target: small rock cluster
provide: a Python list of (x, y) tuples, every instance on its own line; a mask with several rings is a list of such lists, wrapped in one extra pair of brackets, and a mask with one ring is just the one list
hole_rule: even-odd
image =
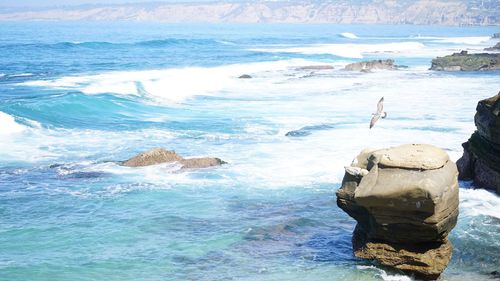
[(385, 59), (387, 60), (379, 60), (365, 61), (353, 63), (346, 65), (344, 69), (350, 71), (355, 71), (370, 72), (370, 71), (375, 69), (382, 70), (396, 70), (397, 66), (394, 64), (394, 60), (390, 59)]
[(356, 257), (377, 260), (382, 265), (389, 266), (425, 279), (436, 279), (446, 267), (451, 258), (452, 246), (447, 236), (456, 224), (459, 210), (457, 168), (442, 149), (430, 145), (412, 144), (381, 150), (366, 150), (360, 153), (351, 166), (346, 167), (346, 172), (341, 187), (336, 193), (338, 206), (358, 222), (353, 234), (353, 249)]
[(156, 148), (137, 155), (121, 163), (123, 166), (134, 167), (140, 167), (154, 165), (164, 163), (170, 163), (177, 162), (181, 164), (181, 169), (188, 169), (205, 168), (217, 166), (227, 163), (218, 158), (207, 157), (197, 158), (192, 158), (186, 159), (175, 153), (175, 151), (170, 151), (160, 148)]

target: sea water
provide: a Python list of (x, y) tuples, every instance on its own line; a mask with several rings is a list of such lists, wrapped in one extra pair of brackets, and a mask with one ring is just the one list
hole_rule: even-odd
[[(344, 174), (343, 168), (365, 147), (381, 148), (407, 143), (429, 143), (445, 149), (454, 161), (461, 156), (463, 144), (475, 129), (473, 121), (477, 101), (496, 94), (500, 88), (499, 72), (453, 73), (428, 71), (432, 58), (463, 50), (477, 53), (497, 42), (489, 37), (499, 29), (487, 27), (374, 26), (366, 25), (292, 25), (93, 23), (2, 22), (0, 28), (0, 280), (412, 280), (407, 276), (352, 256), (351, 235), (355, 222), (336, 206), (335, 195)], [(443, 280), (489, 280), (500, 266), (500, 199), (490, 191), (474, 190), (470, 182), (460, 182), (460, 220), (449, 236), (454, 246), (453, 258), (443, 274)], [(166, 164), (140, 168), (121, 167), (118, 162), (157, 146), (173, 150), (185, 157), (214, 156), (229, 163), (214, 169), (180, 171), (178, 165)], [(341, 70), (347, 63), (373, 59), (394, 59), (397, 65), (408, 66), (397, 71), (349, 72)], [(383, 95), (388, 116), (368, 130), (371, 114)], [(309, 70), (300, 67), (327, 64), (335, 69)], [(251, 75), (252, 79), (238, 79), (243, 74)]]

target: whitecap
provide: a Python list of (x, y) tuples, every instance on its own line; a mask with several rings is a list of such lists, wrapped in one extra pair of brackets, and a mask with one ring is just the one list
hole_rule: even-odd
[(294, 53), (310, 55), (328, 54), (348, 58), (363, 58), (364, 55), (371, 54), (392, 54), (407, 55), (416, 53), (418, 54), (425, 46), (424, 44), (417, 42), (399, 42), (397, 43), (371, 44), (319, 44), (293, 47), (267, 48), (259, 48), (251, 49), (252, 51), (278, 53)]
[(344, 33), (340, 33), (339, 36), (346, 38), (352, 39), (356, 39), (360, 38), (353, 33), (349, 32), (342, 32)]
[(10, 77), (27, 77), (35, 75), (32, 73), (18, 73), (20, 74), (14, 74), (8, 76)]
[(368, 271), (375, 271), (377, 275), (381, 277), (383, 280), (388, 281), (412, 281), (413, 279), (408, 276), (404, 275), (396, 274), (388, 274), (385, 270), (378, 268), (374, 266), (363, 266), (359, 265), (358, 264), (357, 269)]
[(15, 118), (14, 117), (10, 115), (0, 111), (0, 135), (6, 135), (18, 133), (23, 132), (26, 128), (26, 127), (16, 122)]
[(500, 219), (500, 213), (498, 209), (500, 205), (500, 197), (493, 193), (493, 192), (481, 189), (460, 188), (460, 215), (463, 216), (470, 217), (482, 215), (487, 216), (494, 217)]
[(487, 36), (484, 36), (480, 37), (439, 37), (435, 38), (440, 42), (445, 43), (459, 44), (474, 45), (480, 45), (480, 44), (488, 42), (491, 38)]

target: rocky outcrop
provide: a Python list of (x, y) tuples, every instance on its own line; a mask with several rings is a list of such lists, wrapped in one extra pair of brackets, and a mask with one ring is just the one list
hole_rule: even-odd
[(492, 54), (486, 53), (470, 54), (466, 51), (462, 51), (462, 52), (442, 57), (438, 57), (432, 60), (432, 64), (430, 70), (443, 71), (485, 71), (500, 70), (500, 54)]
[(134, 167), (140, 167), (154, 165), (164, 163), (170, 163), (177, 162), (181, 164), (181, 169), (186, 169), (205, 168), (217, 166), (227, 163), (218, 158), (205, 157), (201, 158), (195, 158), (185, 159), (173, 151), (169, 151), (161, 148), (156, 148), (137, 155), (121, 163), (123, 166)]
[(479, 101), (476, 109), (476, 113), (474, 118), (477, 131), (473, 133), (468, 141), (462, 145), (464, 149), (464, 154), (457, 162), (459, 173), (459, 178), (465, 180), (473, 180), (476, 186), (496, 190), (497, 194), (500, 194), (500, 91), (497, 95), (487, 99)]
[(394, 60), (390, 59), (386, 59), (388, 60), (379, 60), (365, 61), (353, 63), (346, 65), (344, 69), (346, 70), (353, 71), (359, 71), (368, 72), (375, 69), (380, 70), (396, 70), (397, 66), (394, 64)]
[(358, 222), (353, 235), (353, 249), (356, 256), (361, 258), (374, 259), (383, 265), (390, 266), (426, 279), (436, 279), (446, 267), (451, 257), (452, 248), (447, 236), (456, 224), (458, 213), (458, 191), (457, 168), (444, 151), (431, 145), (414, 144), (379, 150), (366, 150), (361, 152), (351, 166), (346, 167), (346, 172), (341, 187), (337, 192), (337, 205)]
[(492, 38), (496, 38), (494, 39), (499, 38), (500, 38), (500, 33), (494, 33), (492, 37)]
[(493, 46), (488, 48), (485, 48), (485, 51), (500, 51), (500, 42), (497, 42), (499, 43), (495, 43), (497, 44)]
[(247, 74), (244, 74), (240, 76), (237, 78), (242, 79), (249, 79), (253, 77)]

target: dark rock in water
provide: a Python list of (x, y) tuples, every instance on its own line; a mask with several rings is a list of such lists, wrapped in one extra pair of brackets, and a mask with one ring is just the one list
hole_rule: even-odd
[(242, 79), (249, 79), (253, 77), (247, 74), (244, 74), (240, 76), (237, 78)]
[(444, 151), (431, 145), (403, 145), (395, 148), (362, 151), (355, 160), (353, 165), (347, 167), (341, 188), (337, 190), (337, 205), (358, 222), (356, 229), (353, 234), (353, 250), (357, 257), (377, 260), (380, 264), (393, 267), (419, 276), (426, 279), (436, 279), (446, 267), (451, 257), (452, 248), (447, 236), (456, 224), (458, 215), (458, 191), (457, 168)]
[(492, 37), (493, 38), (500, 38), (500, 33), (494, 33)]
[(479, 101), (476, 109), (476, 113), (474, 119), (477, 130), (473, 133), (468, 141), (462, 145), (464, 149), (463, 155), (457, 162), (459, 173), (459, 178), (465, 180), (473, 180), (476, 186), (496, 190), (497, 194), (500, 194), (500, 92), (496, 96), (483, 100)]
[(183, 165), (180, 169), (188, 169), (205, 168), (217, 166), (219, 166), (227, 163), (218, 158), (202, 157), (204, 158), (196, 158), (184, 159), (179, 162)]
[(500, 70), (500, 54), (492, 54), (486, 53), (474, 54), (470, 54), (466, 51), (462, 51), (462, 52), (442, 57), (438, 57), (432, 60), (432, 64), (430, 70), (445, 71), (485, 71)]
[(127, 160), (122, 163), (123, 166), (134, 167), (140, 167), (154, 165), (164, 163), (168, 163), (177, 162), (182, 165), (181, 169), (185, 169), (206, 168), (210, 167), (219, 166), (227, 163), (218, 158), (202, 157), (204, 158), (195, 158), (185, 159), (173, 151), (169, 151), (161, 148), (157, 148), (145, 152), (138, 155)]
[(483, 49), (486, 51), (500, 51), (500, 42), (497, 43), (497, 44), (491, 47)]
[(375, 69), (384, 70), (396, 70), (397, 68), (398, 67), (394, 64), (394, 60), (390, 59), (386, 59), (388, 60), (378, 60), (366, 61), (358, 62), (346, 65), (344, 69), (346, 70), (353, 71), (359, 71), (368, 72)]
[(330, 65), (310, 65), (306, 66), (302, 66), (295, 69), (297, 70), (330, 70), (334, 69), (334, 67)]
[(291, 131), (286, 133), (285, 136), (292, 137), (301, 137), (310, 135), (312, 132), (317, 131), (327, 130), (335, 128), (335, 124), (320, 124), (322, 125), (318, 125), (306, 126), (298, 130)]
[(139, 167), (153, 165), (163, 163), (173, 162), (182, 160), (183, 158), (177, 154), (173, 151), (169, 151), (161, 148), (157, 148), (145, 152), (138, 155), (127, 160), (122, 163), (123, 166), (134, 167)]

